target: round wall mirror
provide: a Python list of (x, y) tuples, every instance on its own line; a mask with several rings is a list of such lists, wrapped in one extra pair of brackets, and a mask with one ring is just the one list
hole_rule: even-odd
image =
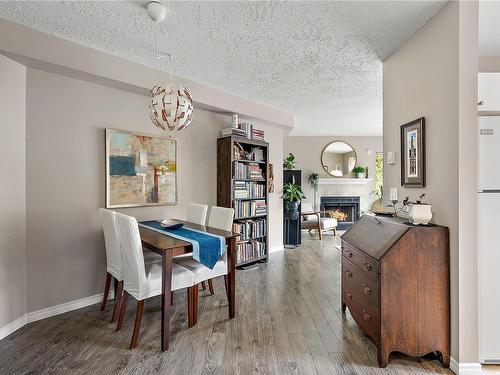
[(332, 176), (337, 177), (344, 177), (350, 174), (356, 165), (357, 161), (357, 157), (353, 148), (348, 144), (342, 141), (334, 141), (327, 145), (323, 150), (321, 158), (321, 162), (323, 170)]

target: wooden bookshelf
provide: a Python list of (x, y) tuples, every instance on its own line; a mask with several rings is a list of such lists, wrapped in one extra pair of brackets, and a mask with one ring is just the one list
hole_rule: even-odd
[[(257, 228), (257, 234), (251, 234), (246, 237), (240, 236), (237, 240), (237, 267), (260, 261), (267, 261), (269, 249), (268, 231), (269, 233), (268, 218), (269, 201), (268, 192), (268, 180), (269, 146), (267, 142), (259, 141), (236, 136), (228, 136), (217, 139), (217, 206), (235, 208), (235, 215), (234, 224), (241, 224), (246, 227)], [(262, 150), (262, 160), (248, 160), (235, 156), (234, 146), (248, 153), (257, 148)], [(259, 205), (265, 204), (266, 210), (262, 213), (262, 207), (259, 206), (259, 212), (252, 212), (244, 214), (237, 212), (238, 205), (254, 206)], [(253, 188), (261, 190), (261, 194), (244, 197), (235, 197), (235, 183), (238, 184), (238, 192), (242, 194), (249, 193)], [(253, 173), (252, 178), (248, 175), (243, 178), (240, 174), (237, 179), (235, 176), (237, 167), (239, 173), (247, 168), (252, 168), (249, 173)], [(258, 167), (261, 177), (255, 176)], [(246, 190), (241, 188), (245, 184)], [(245, 253), (244, 246), (248, 248)]]

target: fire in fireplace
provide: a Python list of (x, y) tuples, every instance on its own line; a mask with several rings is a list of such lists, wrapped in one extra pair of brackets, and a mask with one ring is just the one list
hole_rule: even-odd
[(320, 211), (329, 211), (331, 216), (337, 219), (338, 224), (337, 227), (338, 230), (346, 230), (359, 218), (360, 206), (360, 196), (324, 196), (320, 198)]

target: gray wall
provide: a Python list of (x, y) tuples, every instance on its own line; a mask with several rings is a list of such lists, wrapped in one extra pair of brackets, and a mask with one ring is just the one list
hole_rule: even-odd
[(0, 55), (0, 157), (2, 169), (0, 180), (0, 304), (0, 328), (12, 322), (26, 313), (26, 269), (25, 265), (26, 253), (26, 226), (25, 209), (26, 205), (25, 184), (25, 145), (26, 123), (25, 119), (26, 95), (26, 67)]
[[(384, 188), (388, 199), (388, 188), (399, 187), (401, 198), (408, 194), (414, 199), (421, 193), (426, 193), (428, 201), (432, 203), (433, 221), (450, 228), (451, 274), (451, 356), (462, 362), (477, 362), (477, 284), (475, 228), (476, 220), (475, 194), (476, 182), (476, 146), (477, 86), (477, 4), (450, 2), (424, 26), (401, 48), (384, 62), (383, 88), (384, 104), (384, 151), (397, 151), (396, 165), (384, 165)], [(427, 184), (425, 188), (404, 189), (400, 185), (400, 125), (422, 116), (426, 118), (426, 132)], [(463, 103), (468, 107), (464, 112)]]
[[(160, 135), (161, 131), (152, 125), (147, 112), (147, 97), (35, 69), (27, 69), (27, 226), (27, 265), (28, 311), (33, 311), (102, 292), (105, 269), (104, 246), (96, 209), (105, 205), (104, 128), (113, 128)], [(125, 209), (121, 211), (144, 220), (168, 216), (184, 218), (186, 205), (190, 202), (203, 202), (216, 205), (216, 141), (222, 127), (230, 125), (230, 117), (202, 110), (196, 108), (193, 123), (184, 131), (179, 133), (178, 168), (178, 205)], [(281, 200), (278, 191), (270, 197), (272, 215), (270, 219), (271, 247), (282, 244)], [(265, 130), (271, 153), (271, 162), (281, 163), (283, 151), (283, 130), (260, 125)], [(275, 168), (277, 191), (282, 183), (281, 168)]]

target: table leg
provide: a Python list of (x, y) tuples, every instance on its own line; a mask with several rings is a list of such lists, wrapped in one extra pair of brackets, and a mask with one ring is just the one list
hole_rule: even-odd
[(236, 240), (234, 236), (229, 239), (228, 252), (228, 270), (227, 285), (228, 293), (227, 293), (229, 305), (229, 318), (231, 319), (235, 317), (235, 273), (236, 257), (235, 244)]
[(171, 290), (172, 268), (172, 254), (168, 251), (164, 251), (162, 255), (162, 302), (161, 325), (161, 350), (165, 351), (169, 349), (169, 334), (170, 330), (169, 325), (170, 320), (171, 298)]

